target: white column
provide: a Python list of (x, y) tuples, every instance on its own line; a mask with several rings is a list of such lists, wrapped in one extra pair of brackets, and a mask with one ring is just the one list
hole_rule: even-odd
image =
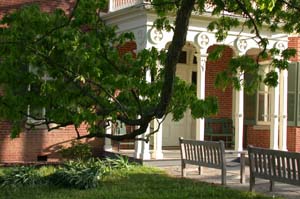
[(280, 74), (280, 107), (279, 134), (279, 149), (282, 150), (286, 151), (287, 149), (287, 106), (288, 100), (287, 102), (288, 94), (288, 71), (286, 70), (282, 70)]
[[(201, 55), (198, 55), (198, 64), (197, 69), (198, 73), (197, 82), (197, 95), (198, 99), (205, 99), (205, 77), (206, 69), (207, 55), (206, 53), (204, 54), (201, 53)], [(204, 133), (205, 123), (204, 118), (198, 118), (200, 119), (196, 119), (196, 140), (204, 140)], [(206, 52), (206, 49), (205, 50)]]
[[(270, 138), (270, 148), (273, 149), (278, 149), (278, 133), (279, 127), (278, 129), (279, 123), (279, 86), (277, 86), (271, 88), (271, 119)], [(277, 68), (274, 70), (278, 73), (279, 73)], [(278, 76), (279, 78), (279, 75)]]
[[(234, 120), (235, 134), (235, 150), (238, 151), (242, 151), (243, 149), (243, 132), (244, 108), (244, 89), (242, 85), (240, 89), (241, 90), (237, 90), (234, 92), (235, 96), (235, 116)], [(241, 72), (239, 76), (241, 81), (242, 80), (244, 79), (244, 74), (242, 73)]]
[[(141, 155), (141, 159), (143, 160), (147, 160), (150, 159), (149, 143), (150, 141), (146, 143), (145, 141), (142, 141)], [(146, 70), (146, 81), (149, 83), (151, 83), (151, 73), (149, 69), (147, 72)], [(150, 132), (150, 124), (148, 124), (148, 127), (146, 131), (141, 137), (145, 139)]]
[[(112, 147), (111, 140), (110, 138), (105, 138), (104, 150), (107, 151), (112, 151)], [(112, 134), (112, 124), (110, 121), (110, 125), (107, 127), (106, 131), (106, 134)]]
[(143, 137), (140, 135), (136, 137), (135, 145), (134, 158), (139, 159), (141, 158), (142, 142), (142, 141), (138, 139), (140, 139)]
[(154, 125), (154, 130), (158, 129), (158, 130), (154, 135), (154, 146), (152, 156), (155, 159), (163, 159), (162, 144), (162, 126), (159, 127), (159, 121), (161, 124), (161, 120), (158, 121), (156, 120), (153, 121)]
[[(141, 158), (143, 160), (147, 160), (151, 159), (149, 147), (150, 145), (150, 141), (147, 142), (143, 141), (142, 142)], [(150, 125), (149, 125), (146, 131), (142, 136), (145, 140), (148, 134), (149, 136), (150, 130)]]
[(109, 10), (107, 11), (112, 12), (113, 10), (113, 0), (109, 0)]

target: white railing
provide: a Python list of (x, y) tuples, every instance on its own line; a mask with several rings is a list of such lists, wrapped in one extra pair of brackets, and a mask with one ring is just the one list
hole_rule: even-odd
[(126, 8), (137, 5), (140, 5), (148, 1), (146, 0), (110, 0), (109, 3), (109, 12), (112, 12)]

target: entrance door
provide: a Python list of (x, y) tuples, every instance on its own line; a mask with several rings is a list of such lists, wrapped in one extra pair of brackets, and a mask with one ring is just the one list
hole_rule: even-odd
[[(190, 110), (186, 110), (184, 117), (179, 121), (172, 121), (172, 114), (169, 114), (166, 118), (163, 123), (163, 146), (179, 146), (179, 142), (177, 138), (182, 137), (186, 139), (191, 139), (195, 138), (195, 128), (196, 124), (194, 119), (193, 119), (191, 115)], [(177, 66), (176, 75), (183, 80), (188, 81), (186, 82), (192, 83), (190, 82), (196, 83), (197, 73), (197, 66), (193, 65), (178, 64)]]

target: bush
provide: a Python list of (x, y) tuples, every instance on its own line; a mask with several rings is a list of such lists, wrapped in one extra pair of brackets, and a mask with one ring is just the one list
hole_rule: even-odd
[(2, 175), (0, 182), (2, 187), (3, 186), (21, 186), (28, 185), (30, 186), (40, 184), (42, 183), (42, 178), (38, 173), (36, 169), (36, 168), (28, 166), (27, 167), (23, 166), (19, 167), (16, 167), (6, 171), (3, 176)]
[(128, 158), (125, 156), (117, 155), (117, 158), (106, 158), (105, 161), (107, 165), (108, 166), (112, 169), (129, 169), (131, 165), (129, 162)]
[(82, 142), (75, 140), (77, 141), (72, 141), (71, 145), (70, 147), (61, 149), (59, 152), (62, 156), (64, 158), (70, 160), (87, 160), (92, 157), (92, 154), (91, 147), (89, 144), (85, 143), (80, 143)]
[(37, 168), (30, 166), (25, 167), (25, 166), (6, 169), (3, 172), (3, 174), (0, 173), (0, 186), (12, 186), (12, 187), (28, 185), (32, 186), (33, 185), (52, 184), (67, 187), (81, 189), (95, 188), (99, 185), (105, 175), (109, 174), (112, 170), (123, 169), (129, 169), (131, 165), (129, 162), (127, 157), (119, 156), (118, 155), (117, 159), (112, 159), (108, 158), (103, 161), (99, 159), (94, 159), (71, 161), (67, 162), (64, 166), (58, 168), (51, 166), (44, 166)]
[(70, 187), (74, 188), (83, 189), (94, 188), (98, 186), (100, 182), (104, 175), (108, 173), (110, 170), (101, 160), (97, 159), (90, 159), (87, 161), (80, 160), (76, 161), (71, 161), (67, 163), (64, 167), (62, 167), (55, 172), (50, 178), (50, 180), (53, 184), (58, 185), (65, 187)]

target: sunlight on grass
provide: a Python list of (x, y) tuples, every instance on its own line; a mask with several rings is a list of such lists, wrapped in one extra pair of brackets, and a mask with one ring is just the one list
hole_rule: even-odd
[[(155, 168), (138, 166), (133, 166), (128, 170), (124, 169), (112, 171), (111, 175), (105, 177), (99, 187), (94, 189), (82, 190), (61, 188), (50, 185), (45, 185), (30, 187), (23, 187), (11, 189), (6, 187), (0, 189), (0, 199), (16, 199), (20, 198), (25, 199), (97, 199), (103, 198), (108, 199), (176, 199), (255, 199), (273, 199), (270, 197), (264, 196), (253, 193), (237, 191), (221, 186), (199, 182), (194, 180), (169, 177), (164, 171)], [(52, 167), (40, 167), (39, 172), (44, 175), (48, 175), (56, 169)], [(3, 172), (0, 168), (0, 173)]]

